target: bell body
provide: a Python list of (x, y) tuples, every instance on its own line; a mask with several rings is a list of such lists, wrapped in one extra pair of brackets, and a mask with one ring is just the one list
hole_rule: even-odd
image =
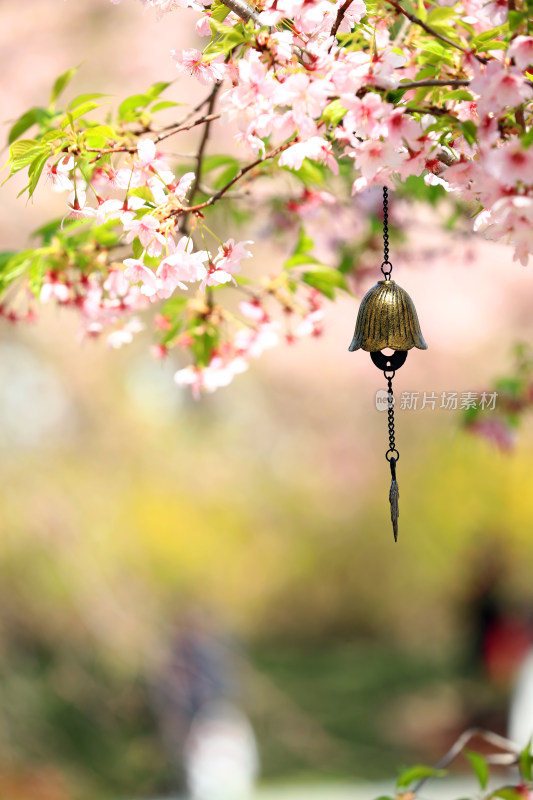
[(374, 352), (389, 348), (399, 351), (406, 351), (412, 348), (427, 349), (427, 345), (422, 335), (415, 306), (406, 291), (393, 280), (381, 280), (366, 293), (360, 305), (353, 339), (349, 347), (350, 352), (362, 349), (368, 352)]

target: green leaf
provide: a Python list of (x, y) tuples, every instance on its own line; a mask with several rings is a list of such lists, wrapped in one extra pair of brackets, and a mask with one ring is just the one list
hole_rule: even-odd
[(119, 240), (118, 232), (113, 228), (118, 224), (116, 220), (112, 220), (100, 226), (93, 227), (91, 232), (92, 236), (97, 243), (105, 247), (111, 247), (117, 244)]
[(109, 95), (102, 93), (85, 93), (77, 96), (69, 102), (68, 107), (71, 111), (72, 110), (85, 103), (92, 100), (103, 97), (107, 97)]
[(473, 39), (472, 44), (476, 45), (493, 40), (500, 36), (507, 36), (507, 25), (502, 25), (483, 32), (477, 35)]
[(150, 109), (152, 113), (158, 112), (158, 111), (166, 109), (166, 108), (175, 107), (183, 104), (173, 101), (161, 101), (154, 104)]
[(524, 149), (526, 149), (530, 147), (533, 143), (533, 127), (531, 127), (528, 131), (522, 138), (522, 145)]
[(60, 145), (61, 141), (68, 137), (68, 134), (63, 131), (56, 130), (52, 130), (40, 137), (40, 142), (44, 144), (48, 144), (58, 146)]
[(418, 781), (424, 778), (435, 777), (441, 777), (446, 775), (446, 770), (440, 770), (430, 766), (419, 765), (409, 768), (402, 773), (397, 780), (396, 785), (398, 789), (406, 788), (414, 782)]
[(33, 195), (45, 165), (50, 154), (46, 151), (31, 162), (28, 173), (29, 181), (27, 189), (29, 197)]
[(473, 99), (472, 95), (465, 89), (455, 89), (445, 93), (441, 97), (442, 102), (450, 101), (472, 101)]
[(427, 52), (437, 55), (448, 62), (451, 61), (450, 56), (450, 49), (453, 49), (451, 45), (434, 40), (425, 39), (421, 41), (421, 49)]
[(328, 125), (335, 127), (338, 125), (347, 112), (347, 110), (342, 104), (338, 98), (330, 102), (323, 111), (322, 118), (326, 123)]
[(344, 275), (335, 269), (323, 265), (314, 267), (303, 274), (302, 279), (304, 282), (316, 289), (330, 299), (334, 299), (335, 289), (342, 289), (347, 290), (347, 286)]
[(491, 798), (494, 797), (502, 798), (502, 800), (523, 800), (523, 794), (514, 787), (508, 786), (504, 786), (494, 791), (490, 796)]
[(299, 170), (294, 170), (287, 167), (282, 168), (286, 170), (297, 177), (307, 187), (320, 186), (324, 185), (325, 179), (325, 168), (321, 165), (305, 157)]
[(134, 258), (139, 259), (144, 251), (144, 248), (139, 239), (135, 237), (132, 243), (132, 250)]
[(211, 19), (214, 19), (219, 22), (223, 22), (226, 18), (230, 12), (230, 9), (226, 6), (219, 0), (215, 0), (211, 7)]
[(171, 84), (171, 82), (157, 82), (150, 86), (146, 92), (146, 96), (152, 101), (158, 98), (162, 92), (166, 90)]
[(132, 121), (138, 116), (138, 112), (146, 107), (151, 102), (152, 98), (147, 94), (138, 94), (127, 97), (119, 106), (118, 113), (119, 119), (126, 121)]
[(507, 50), (509, 45), (505, 42), (498, 40), (491, 40), (486, 42), (481, 46), (476, 49), (476, 52), (485, 52), (497, 50)]
[(26, 272), (36, 251), (29, 249), (16, 253), (11, 253), (7, 252), (0, 254), (0, 287), (4, 289), (15, 280), (20, 277)]
[(79, 67), (77, 66), (67, 70), (58, 77), (55, 82), (50, 97), (50, 105), (52, 108), (55, 102), (78, 71)]
[(518, 763), (521, 777), (526, 783), (531, 783), (533, 776), (533, 758), (531, 750), (532, 743), (531, 738), (520, 754)]
[(27, 131), (31, 127), (36, 124), (40, 124), (42, 121), (46, 121), (50, 119), (52, 115), (47, 110), (37, 107), (35, 107), (30, 109), (19, 117), (14, 123), (10, 130), (8, 137), (8, 144), (11, 144)]
[(433, 27), (436, 23), (449, 21), (455, 16), (457, 12), (455, 8), (451, 7), (434, 7), (429, 13), (427, 17), (427, 22)]
[(466, 749), (463, 750), (465, 756), (469, 761), (473, 771), (476, 776), (482, 790), (486, 789), (489, 777), (489, 768), (486, 760), (483, 755), (477, 752)]
[(312, 238), (308, 235), (302, 226), (299, 231), (299, 236), (297, 244), (294, 253), (302, 253), (310, 251), (314, 246), (314, 242)]
[(427, 18), (427, 11), (424, 2), (424, 0), (417, 0), (417, 11), (419, 18), (424, 22)]
[(207, 155), (203, 162), (202, 169), (202, 173), (206, 174), (220, 167), (237, 164), (239, 167), (239, 162), (234, 157), (222, 154)]
[(472, 145), (477, 141), (477, 129), (475, 123), (471, 120), (467, 120), (460, 123), (460, 127), (467, 142)]
[(289, 269), (297, 266), (310, 265), (322, 265), (322, 263), (314, 256), (308, 253), (295, 253), (288, 258), (284, 264), (284, 268)]
[(32, 163), (36, 157), (45, 152), (49, 154), (49, 148), (36, 140), (30, 139), (22, 139), (14, 142), (10, 147), (10, 157), (9, 161), (11, 170), (10, 176)]
[(235, 163), (231, 164), (224, 170), (220, 174), (213, 182), (213, 187), (217, 190), (221, 189), (228, 184), (235, 178), (241, 168), (239, 164), (235, 159)]
[(128, 195), (139, 197), (148, 203), (153, 204), (155, 203), (154, 197), (152, 192), (149, 188), (145, 186), (134, 188), (129, 190)]
[(64, 129), (68, 124), (72, 125), (75, 120), (94, 110), (99, 107), (99, 104), (93, 101), (88, 101), (83, 103), (82, 103), (74, 109), (67, 108), (67, 115), (61, 124), (61, 128)]
[(523, 22), (527, 21), (527, 14), (519, 11), (513, 10), (509, 10), (508, 15), (509, 30), (512, 34), (521, 26)]
[[(41, 237), (44, 245), (48, 245), (52, 239), (61, 229), (61, 218), (57, 218), (52, 220), (31, 233), (32, 238), (37, 237)], [(65, 220), (65, 227), (67, 227), (70, 220)]]
[(112, 140), (116, 138), (117, 134), (109, 125), (95, 125), (86, 129), (85, 134), (85, 140), (86, 146), (97, 148), (104, 146), (110, 139)]
[(207, 62), (214, 57), (222, 53), (227, 54), (239, 44), (245, 41), (245, 37), (242, 24), (231, 26), (226, 25), (211, 16), (209, 22), (213, 37), (204, 52), (204, 58)]

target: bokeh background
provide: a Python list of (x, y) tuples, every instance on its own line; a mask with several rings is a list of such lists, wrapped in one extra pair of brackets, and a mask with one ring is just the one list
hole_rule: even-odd
[[(173, 792), (176, 782), (173, 748), (157, 699), (175, 643), (192, 630), (212, 641), (230, 641), (233, 689), (256, 731), (264, 785), (307, 785), (389, 779), (404, 765), (437, 759), (464, 727), (476, 722), (505, 734), (510, 694), (520, 661), (530, 645), (529, 623), (533, 613), (532, 428), (526, 417), (512, 452), (504, 452), (465, 431), (459, 410), (404, 410), (397, 415), (401, 507), (399, 544), (394, 545), (389, 521), (385, 415), (375, 409), (375, 393), (384, 381), (365, 354), (347, 352), (358, 303), (345, 296), (329, 307), (323, 336), (268, 352), (231, 386), (197, 402), (172, 382), (179, 360), (153, 361), (148, 333), (120, 351), (109, 350), (103, 341), (79, 341), (77, 321), (69, 312), (46, 308), (36, 325), (0, 327), (0, 797), (19, 800), (142, 798)], [(444, 212), (398, 199), (393, 213), (405, 236), (393, 259), (400, 282), (414, 296), (429, 350), (412, 354), (397, 379), (397, 392), (480, 392), (508, 370), (513, 343), (531, 341), (533, 275), (513, 262), (508, 248), (441, 225)], [(193, 13), (185, 26), (174, 14), (162, 21), (132, 0), (27, 0), (0, 3), (1, 109), (5, 122), (46, 98), (56, 74), (84, 60), (71, 93), (101, 90), (119, 98), (176, 75), (169, 49), (194, 44)], [(26, 247), (32, 230), (59, 210), (60, 199), (40, 187), (32, 204), (16, 198), (22, 179), (3, 186), (0, 219), (2, 250)], [(254, 228), (256, 268), (263, 269), (281, 256)], [(183, 78), (170, 91), (181, 103), (196, 98), (197, 86)], [(217, 128), (212, 153), (227, 147), (224, 131)]]

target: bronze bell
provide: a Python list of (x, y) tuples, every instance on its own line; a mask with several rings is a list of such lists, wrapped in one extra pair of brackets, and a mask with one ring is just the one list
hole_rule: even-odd
[(366, 293), (360, 304), (354, 335), (348, 350), (355, 351), (361, 348), (369, 353), (375, 353), (389, 347), (396, 351), (407, 351), (414, 347), (425, 350), (427, 346), (422, 334), (415, 306), (408, 293), (391, 279), (381, 280)]

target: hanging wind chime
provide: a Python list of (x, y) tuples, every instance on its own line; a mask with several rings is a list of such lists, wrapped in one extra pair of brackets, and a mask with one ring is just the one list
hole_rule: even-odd
[[(348, 350), (353, 351), (362, 349), (370, 353), (372, 361), (384, 374), (387, 384), (389, 447), (385, 456), (390, 465), (391, 481), (389, 496), (394, 539), (398, 539), (399, 496), (396, 469), (400, 454), (396, 447), (394, 421), (394, 398), (392, 382), (398, 369), (404, 364), (409, 350), (414, 347), (425, 350), (427, 345), (422, 335), (415, 307), (408, 293), (391, 279), (392, 265), (389, 258), (388, 211), (388, 188), (383, 187), (383, 223), (384, 259), (380, 267), (384, 278), (371, 288), (363, 298), (360, 305), (354, 335)], [(391, 355), (381, 351), (388, 348), (394, 351)]]

